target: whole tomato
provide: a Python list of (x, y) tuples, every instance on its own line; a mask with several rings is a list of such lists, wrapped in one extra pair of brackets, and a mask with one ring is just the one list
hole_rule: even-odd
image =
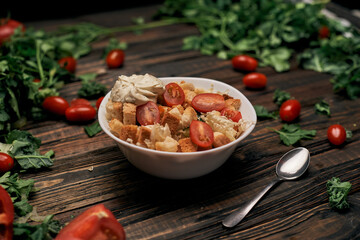
[(96, 102), (96, 107), (98, 110), (100, 106), (102, 101), (103, 101), (104, 97), (104, 96), (100, 97), (99, 97)]
[(76, 59), (74, 57), (68, 56), (69, 57), (64, 57), (58, 60), (58, 64), (59, 64), (61, 68), (63, 68), (67, 70), (71, 73), (74, 73), (76, 69), (77, 63)]
[(267, 82), (267, 78), (264, 74), (255, 72), (254, 73), (250, 73), (245, 75), (243, 78), (243, 83), (246, 87), (254, 89), (260, 89), (266, 87)]
[(281, 119), (286, 122), (291, 122), (295, 120), (300, 114), (301, 109), (301, 105), (299, 101), (295, 99), (290, 99), (282, 103), (279, 114)]
[(246, 55), (237, 55), (232, 58), (232, 64), (234, 69), (245, 71), (255, 71), (258, 65), (258, 61), (254, 58)]
[(58, 96), (50, 96), (45, 98), (42, 105), (44, 109), (48, 111), (57, 115), (65, 115), (65, 112), (68, 107), (69, 107), (69, 102), (68, 104), (67, 100), (62, 97)]
[(10, 170), (14, 167), (14, 161), (12, 157), (5, 153), (1, 152), (0, 153), (0, 172), (6, 172)]
[(13, 239), (13, 222), (15, 214), (14, 211), (14, 207), (10, 196), (8, 192), (0, 185), (0, 227), (0, 239), (5, 240), (9, 240)]
[(77, 105), (73, 106), (70, 106), (70, 107), (66, 109), (65, 114), (67, 120), (73, 122), (84, 122), (89, 121), (95, 118), (96, 114), (96, 112), (95, 108), (90, 105)]
[(319, 30), (319, 38), (322, 39), (328, 38), (330, 35), (330, 31), (328, 27), (326, 26), (322, 26)]
[(9, 39), (13, 34), (15, 29), (19, 27), (20, 27), (22, 31), (25, 31), (25, 27), (24, 26), (21, 22), (11, 19), (6, 18), (2, 18), (1, 20), (0, 18), (0, 45), (5, 41)]
[(344, 127), (342, 125), (338, 124), (330, 125), (327, 131), (327, 135), (328, 139), (332, 144), (336, 145), (340, 145), (344, 143), (346, 139), (346, 131)]
[(123, 64), (125, 55), (123, 50), (119, 49), (113, 49), (107, 54), (106, 59), (107, 66), (110, 68), (115, 68), (119, 67)]

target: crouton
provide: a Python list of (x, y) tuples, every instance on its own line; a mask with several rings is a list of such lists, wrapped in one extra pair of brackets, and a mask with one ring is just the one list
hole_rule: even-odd
[(123, 123), (119, 120), (115, 118), (113, 118), (109, 123), (110, 131), (117, 137), (121, 136), (120, 135), (120, 131), (123, 126)]
[(171, 108), (166, 106), (160, 105), (158, 105), (159, 110), (160, 114), (160, 119), (162, 119), (165, 113), (166, 112), (170, 110)]
[(178, 130), (180, 125), (181, 115), (177, 108), (175, 108), (165, 113), (161, 121), (161, 125), (165, 126), (167, 124), (169, 127), (171, 134), (174, 135), (177, 131)]
[(234, 110), (239, 110), (241, 104), (241, 100), (239, 99), (229, 99), (225, 100), (225, 106)]
[(184, 105), (185, 107), (190, 106), (191, 106), (192, 101), (195, 96), (197, 95), (194, 91), (186, 90), (184, 92), (185, 96)]
[(180, 121), (181, 129), (183, 129), (188, 128), (193, 120), (197, 120), (197, 112), (191, 107), (187, 107), (184, 111), (184, 112), (181, 117), (181, 123)]
[(187, 90), (194, 91), (195, 89), (195, 87), (192, 83), (181, 81), (179, 85), (184, 91)]
[(178, 148), (178, 144), (179, 144), (176, 140), (170, 137), (166, 137), (164, 142), (156, 142), (155, 145), (155, 149), (160, 151), (177, 152)]
[(151, 129), (148, 127), (144, 126), (140, 126), (138, 131), (137, 144), (142, 146), (146, 146), (145, 140), (146, 140), (150, 139), (151, 133)]
[(218, 132), (214, 132), (214, 139), (213, 146), (214, 148), (222, 146), (231, 142), (231, 140), (226, 136), (222, 133)]
[(106, 105), (106, 119), (110, 121), (111, 119), (115, 118), (121, 121), (122, 123), (123, 119), (123, 106), (122, 102), (114, 102), (110, 99), (109, 99)]
[(122, 140), (132, 143), (136, 144), (138, 132), (138, 126), (136, 125), (123, 125), (120, 130), (119, 134), (119, 138)]
[(123, 108), (123, 123), (126, 125), (135, 125), (136, 123), (136, 105), (131, 103), (124, 103)]
[(175, 105), (171, 107), (173, 108), (177, 108), (181, 115), (182, 114), (184, 113), (184, 107), (181, 105)]
[(197, 145), (192, 142), (190, 138), (183, 138), (178, 141), (179, 145), (178, 146), (178, 151), (181, 152), (196, 152), (198, 147)]

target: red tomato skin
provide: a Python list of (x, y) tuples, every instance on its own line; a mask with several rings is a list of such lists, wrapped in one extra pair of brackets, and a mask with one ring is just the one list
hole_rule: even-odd
[(149, 125), (152, 125), (160, 122), (160, 111), (156, 103), (150, 101), (146, 103), (138, 106), (137, 105), (136, 112), (136, 118), (139, 124), (143, 126)]
[(328, 127), (327, 134), (328, 140), (334, 145), (340, 145), (344, 143), (346, 139), (346, 131), (344, 127), (339, 124), (335, 124)]
[(105, 240), (109, 239), (120, 240), (125, 240), (126, 236), (125, 232), (121, 224), (117, 220), (111, 211), (102, 204), (97, 204), (82, 213), (74, 219), (62, 229), (60, 231), (54, 240)]
[(84, 122), (89, 121), (95, 118), (96, 114), (96, 112), (95, 108), (90, 105), (77, 105), (73, 106), (70, 106), (70, 107), (66, 109), (65, 114), (67, 120), (71, 122)]
[(120, 49), (113, 49), (107, 54), (106, 61), (107, 66), (111, 69), (112, 68), (117, 68), (121, 66), (123, 64), (125, 56), (124, 51)]
[(242, 120), (242, 115), (240, 111), (234, 110), (226, 107), (221, 111), (221, 115), (224, 116), (225, 116), (229, 119), (235, 122), (238, 122), (241, 118)]
[(0, 45), (5, 41), (9, 39), (13, 34), (15, 29), (19, 27), (21, 27), (21, 31), (25, 31), (25, 27), (21, 22), (11, 19), (2, 18), (1, 20), (0, 18)]
[(165, 102), (167, 106), (182, 105), (185, 99), (185, 94), (183, 90), (178, 84), (174, 83), (170, 83), (165, 86), (165, 90), (163, 96)]
[(193, 99), (191, 104), (194, 109), (200, 112), (210, 112), (214, 110), (219, 111), (221, 111), (225, 106), (225, 101), (223, 96), (219, 94), (213, 93), (200, 93), (202, 94), (197, 94)]
[(0, 224), (2, 227), (2, 229), (0, 233), (0, 239), (8, 240), (12, 240), (13, 234), (13, 229), (14, 211), (14, 207), (11, 199), (10, 196), (6, 190), (0, 185), (0, 207), (1, 205), (0, 214)]
[(328, 38), (330, 35), (330, 31), (328, 27), (326, 26), (322, 26), (319, 30), (319, 38), (322, 39)]
[(250, 73), (245, 75), (243, 78), (243, 84), (247, 87), (253, 89), (258, 89), (265, 88), (267, 83), (267, 78), (265, 74), (259, 73), (253, 72), (255, 73)]
[(70, 106), (75, 106), (84, 105), (91, 106), (90, 100), (89, 102), (87, 99), (83, 98), (76, 98), (72, 100), (71, 99)]
[(5, 153), (1, 152), (0, 153), (0, 172), (6, 172), (11, 170), (14, 166), (14, 162), (13, 158), (9, 155)]
[(63, 98), (59, 96), (48, 96), (50, 97), (46, 97), (42, 105), (44, 109), (48, 111), (57, 115), (63, 116), (64, 115), (66, 110), (69, 106), (69, 104), (66, 99)]
[(206, 149), (212, 146), (212, 144), (214, 141), (214, 134), (212, 128), (206, 123), (201, 121), (193, 120), (190, 125), (190, 138), (193, 143), (197, 145), (201, 148), (205, 148)]
[(251, 72), (251, 71), (255, 71), (258, 65), (258, 61), (254, 58), (250, 56), (244, 55), (237, 55), (232, 58), (232, 64), (234, 69)]
[(290, 99), (284, 102), (283, 102), (280, 108), (279, 114), (281, 119), (286, 122), (291, 122), (295, 120), (300, 114), (301, 110), (301, 105), (299, 101), (295, 99)]
[(96, 107), (98, 110), (104, 98), (104, 96), (100, 97), (99, 97), (96, 102)]
[(76, 69), (77, 63), (76, 59), (74, 57), (68, 56), (69, 57), (64, 57), (58, 60), (58, 65), (59, 63), (60, 67), (66, 69), (68, 72), (73, 73), (74, 73)]

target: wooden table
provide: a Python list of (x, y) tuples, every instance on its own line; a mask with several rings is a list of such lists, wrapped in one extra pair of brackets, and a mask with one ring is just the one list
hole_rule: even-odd
[[(182, 38), (198, 33), (196, 28), (185, 23), (146, 30), (140, 36), (130, 32), (114, 35), (119, 39), (128, 43), (125, 65), (119, 69), (108, 70), (100, 56), (107, 43), (107, 39), (94, 43), (92, 53), (78, 60), (77, 74), (106, 70), (96, 79), (110, 88), (119, 75), (143, 74), (148, 73), (158, 77), (177, 76), (187, 76), (213, 78), (230, 84), (246, 95), (253, 105), (262, 105), (271, 110), (276, 110), (272, 97), (275, 89), (286, 90), (302, 103), (301, 119), (297, 122), (304, 128), (318, 130), (314, 140), (302, 140), (299, 145), (308, 148), (311, 154), (311, 164), (305, 176), (299, 180), (284, 182), (267, 194), (239, 225), (231, 229), (223, 228), (221, 221), (245, 202), (250, 200), (274, 178), (276, 161), (291, 148), (281, 144), (278, 135), (268, 128), (281, 128), (282, 124), (279, 120), (259, 120), (253, 132), (242, 143), (224, 165), (206, 176), (188, 180), (165, 180), (145, 174), (129, 163), (111, 138), (102, 132), (92, 138), (87, 137), (82, 126), (60, 120), (29, 124), (24, 128), (42, 140), (41, 151), (54, 150), (57, 157), (52, 168), (37, 173), (21, 175), (25, 178), (34, 178), (39, 191), (34, 194), (29, 202), (38, 209), (39, 215), (54, 214), (63, 224), (95, 204), (102, 203), (112, 211), (125, 230), (128, 239), (340, 239), (351, 239), (360, 238), (360, 121), (360, 100), (349, 100), (333, 93), (329, 75), (301, 69), (293, 61), (290, 72), (278, 73), (268, 67), (257, 69), (268, 76), (268, 84), (265, 90), (252, 91), (245, 88), (242, 83), (243, 73), (234, 71), (230, 62), (203, 55), (199, 51), (182, 51)], [(132, 17), (145, 16), (148, 21), (155, 12), (158, 6), (133, 9), (81, 16), (73, 19), (53, 20), (27, 23), (38, 29), (51, 30), (63, 24), (87, 21), (107, 27), (130, 25)], [(349, 211), (339, 212), (329, 208), (325, 183), (333, 176), (352, 183), (352, 189), (348, 199), (351, 205)], [(326, 134), (327, 127), (338, 122), (353, 132), (353, 137), (342, 147), (334, 147), (329, 144)], [(314, 104), (323, 98), (330, 103), (332, 114), (331, 118), (314, 113)], [(75, 82), (65, 85), (60, 94), (68, 100), (76, 97), (81, 82)]]

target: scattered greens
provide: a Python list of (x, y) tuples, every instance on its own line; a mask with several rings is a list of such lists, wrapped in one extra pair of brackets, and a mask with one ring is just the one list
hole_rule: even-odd
[(102, 131), (102, 129), (98, 121), (97, 121), (92, 124), (88, 126), (85, 126), (84, 129), (86, 133), (89, 137), (93, 137), (94, 136), (98, 133)]
[(106, 95), (108, 91), (107, 87), (103, 84), (96, 81), (95, 79), (97, 75), (96, 73), (87, 73), (89, 74), (85, 74), (78, 76), (81, 81), (81, 87), (78, 92), (78, 96), (83, 98), (90, 99), (95, 99), (102, 96)]
[(283, 124), (282, 129), (278, 130), (273, 129), (273, 131), (279, 134), (281, 142), (287, 146), (293, 145), (303, 139), (312, 139), (314, 138), (316, 134), (316, 130), (302, 130), (298, 124)]
[(284, 101), (285, 102), (287, 100), (291, 99), (291, 97), (290, 93), (287, 92), (279, 89), (275, 89), (273, 97), (273, 102), (280, 107)]
[(329, 117), (331, 116), (330, 107), (330, 106), (328, 102), (324, 100), (319, 101), (321, 102), (316, 103), (314, 107), (315, 107), (315, 112), (319, 114), (325, 115)]
[(255, 105), (252, 107), (254, 107), (257, 117), (261, 119), (278, 119), (278, 112), (274, 111), (270, 112), (263, 106), (259, 105)]
[(118, 49), (123, 50), (127, 49), (127, 43), (119, 40), (115, 38), (110, 38), (108, 42), (108, 44), (104, 49), (103, 58), (105, 58), (110, 51), (114, 49)]
[(339, 178), (335, 177), (334, 177), (327, 181), (327, 182), (326, 186), (329, 197), (329, 203), (331, 208), (338, 209), (344, 209), (349, 208), (349, 203), (347, 202), (347, 198), (348, 194), (350, 191), (352, 186), (350, 182), (341, 182)]

